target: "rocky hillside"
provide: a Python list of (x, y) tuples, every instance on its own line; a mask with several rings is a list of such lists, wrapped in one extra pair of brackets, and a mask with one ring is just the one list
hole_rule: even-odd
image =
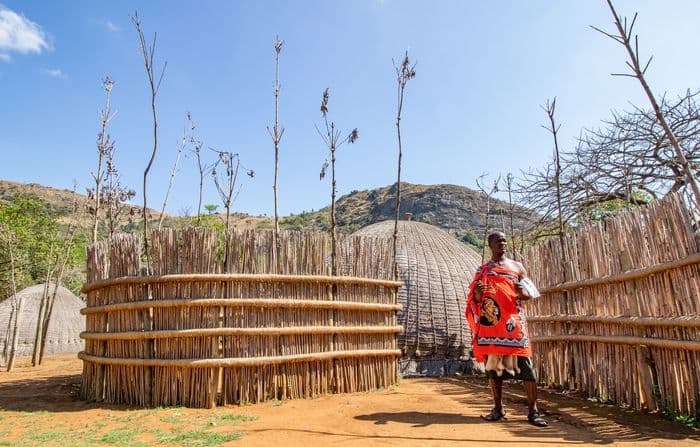
[[(406, 213), (411, 213), (411, 219), (432, 224), (447, 230), (466, 241), (474, 236), (483, 234), (486, 205), (484, 195), (465, 187), (454, 185), (421, 185), (402, 183), (401, 219), (406, 218)], [(340, 231), (349, 233), (370, 224), (394, 218), (395, 185), (369, 190), (355, 191), (340, 198), (337, 203), (337, 221)], [(47, 208), (55, 215), (67, 215), (76, 199), (79, 204), (86, 204), (86, 196), (67, 190), (60, 190), (36, 184), (24, 184), (0, 180), (0, 201), (8, 200), (17, 194), (36, 196), (47, 204)], [(330, 225), (329, 206), (318, 211), (302, 213), (281, 218), (281, 227), (291, 229), (327, 229)], [(499, 200), (491, 200), (490, 228), (505, 228), (509, 228), (508, 204)], [(249, 228), (272, 228), (272, 218), (236, 213), (233, 217), (234, 225)], [(515, 207), (514, 218), (514, 228), (525, 229), (538, 218), (536, 213), (521, 207)], [(167, 225), (176, 225), (179, 219), (189, 219), (184, 217), (168, 216)], [(140, 208), (133, 207), (136, 221), (140, 213)], [(159, 214), (153, 210), (151, 215), (155, 217)]]
[[(47, 210), (50, 214), (59, 218), (70, 214), (75, 206), (78, 211), (76, 215), (81, 225), (87, 226), (91, 225), (92, 220), (88, 211), (90, 204), (86, 195), (74, 192), (67, 189), (58, 189), (34, 183), (26, 184), (3, 180), (0, 180), (0, 203), (10, 201), (14, 197), (21, 194), (27, 196), (35, 197), (45, 203)], [(125, 225), (134, 220), (137, 220), (141, 213), (142, 208), (138, 206), (129, 206), (122, 212), (119, 220), (121, 225)], [(148, 210), (150, 216), (157, 219), (160, 215), (160, 211)]]
[[(410, 218), (414, 220), (429, 223), (450, 231), (458, 237), (463, 238), (469, 233), (479, 235), (483, 234), (486, 208), (486, 199), (481, 193), (462, 186), (454, 185), (422, 185), (402, 183), (400, 219), (406, 218), (406, 213), (410, 213)], [(395, 207), (395, 185), (369, 190), (355, 191), (340, 198), (337, 203), (337, 221), (340, 231), (351, 232), (370, 224), (389, 219), (394, 219)], [(313, 212), (285, 218), (282, 223), (288, 224), (295, 219), (300, 226), (324, 227), (328, 225), (329, 207)], [(508, 203), (498, 200), (492, 199), (490, 205), (489, 227), (496, 229), (504, 228), (509, 228), (509, 220)], [(525, 208), (515, 206), (513, 224), (516, 229), (525, 229), (540, 218), (537, 214)]]

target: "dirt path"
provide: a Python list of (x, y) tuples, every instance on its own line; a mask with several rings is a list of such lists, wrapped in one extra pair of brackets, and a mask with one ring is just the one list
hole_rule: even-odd
[[(562, 445), (665, 446), (700, 445), (700, 433), (656, 416), (624, 411), (613, 407), (541, 392), (540, 408), (550, 422), (550, 428), (538, 429), (527, 424), (525, 398), (519, 386), (506, 387), (507, 420), (489, 424), (478, 417), (490, 409), (490, 396), (484, 379), (405, 379), (395, 388), (379, 392), (324, 396), (315, 399), (267, 403), (247, 406), (233, 406), (212, 410), (199, 410), (182, 408), (149, 410), (81, 402), (76, 395), (82, 366), (80, 361), (72, 357), (50, 357), (39, 368), (32, 368), (21, 361), (13, 373), (0, 372), (0, 445), (202, 445), (293, 446), (337, 445), (350, 446), (487, 446), (505, 442), (510, 445), (525, 446)], [(200, 436), (218, 434), (220, 442), (208, 444), (186, 441), (186, 435), (166, 437), (173, 431), (182, 434), (187, 427)], [(113, 441), (115, 432), (124, 435), (123, 444)], [(53, 431), (46, 431), (44, 425), (52, 427)]]

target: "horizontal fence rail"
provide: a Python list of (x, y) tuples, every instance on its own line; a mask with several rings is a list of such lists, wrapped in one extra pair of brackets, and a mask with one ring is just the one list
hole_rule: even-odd
[(685, 341), (639, 337), (623, 336), (605, 336), (583, 335), (557, 335), (553, 336), (538, 336), (532, 343), (560, 342), (564, 341), (573, 342), (600, 343), (620, 345), (625, 345), (644, 346), (661, 348), (694, 351), (700, 351), (700, 342), (696, 341)]
[(141, 276), (122, 277), (94, 282), (83, 286), (81, 292), (87, 293), (107, 287), (119, 285), (178, 283), (203, 282), (211, 283), (216, 282), (257, 283), (268, 284), (272, 283), (281, 284), (307, 284), (330, 285), (373, 285), (388, 288), (396, 288), (402, 284), (394, 281), (353, 277), (309, 275), (283, 275), (261, 274), (174, 274), (173, 275)]
[[(396, 322), (398, 282), (385, 279), (390, 269), (366, 257), (345, 259), (345, 276), (329, 276), (327, 238), (310, 234), (281, 232), (278, 249), (270, 233), (231, 232), (224, 241), (213, 231), (199, 229), (167, 230), (152, 233), (149, 275), (141, 275), (143, 258), (139, 238), (124, 234), (91, 246), (88, 255), (87, 307), (80, 312), (86, 317), (85, 350), (78, 355), (84, 363), (81, 390), (84, 399), (146, 406), (175, 405), (210, 407), (221, 404), (310, 397), (327, 393), (365, 391), (387, 387), (397, 382), (398, 335), (403, 329)], [(345, 251), (361, 251), (351, 246)]]
[(622, 273), (583, 280), (569, 282), (549, 287), (543, 288), (540, 293), (545, 294), (549, 294), (583, 288), (588, 288), (601, 285), (607, 285), (629, 281), (644, 278), (659, 273), (663, 273), (673, 269), (678, 269), (686, 266), (700, 263), (700, 253), (696, 253), (681, 259), (659, 264), (644, 268), (628, 271)]
[(530, 248), (524, 260), (532, 278), (540, 288), (542, 298), (526, 302), (535, 363), (540, 380), (550, 385), (578, 389), (589, 396), (637, 408), (660, 409), (697, 416), (700, 397), (700, 252), (692, 226), (690, 216), (679, 195), (672, 194), (658, 202), (579, 229), (564, 236), (563, 243), (552, 238)]
[(292, 300), (268, 298), (239, 298), (235, 300), (227, 299), (195, 299), (179, 298), (181, 299), (161, 300), (156, 301), (150, 300), (133, 302), (91, 307), (81, 309), (81, 314), (86, 315), (114, 312), (124, 310), (140, 310), (152, 308), (203, 307), (253, 307), (286, 308), (329, 309), (365, 311), (392, 312), (400, 310), (402, 305), (394, 304), (366, 303), (346, 301), (324, 301), (297, 299)]
[(619, 317), (597, 316), (567, 315), (569, 316), (533, 316), (528, 318), (528, 322), (545, 323), (592, 323), (606, 325), (616, 325), (640, 327), (665, 327), (688, 328), (700, 328), (700, 317), (653, 318), (649, 317)]
[(79, 358), (97, 364), (123, 366), (159, 366), (189, 368), (233, 367), (279, 365), (290, 363), (315, 362), (349, 358), (374, 357), (395, 357), (400, 355), (400, 350), (360, 350), (302, 354), (271, 357), (241, 358), (199, 359), (143, 359), (121, 358), (109, 358), (92, 356), (79, 352)]
[(317, 326), (303, 327), (270, 327), (240, 328), (236, 327), (174, 330), (148, 331), (150, 332), (134, 331), (98, 333), (81, 332), (80, 337), (87, 340), (132, 340), (178, 338), (206, 336), (265, 336), (288, 335), (367, 334), (395, 334), (401, 332), (402, 326)]

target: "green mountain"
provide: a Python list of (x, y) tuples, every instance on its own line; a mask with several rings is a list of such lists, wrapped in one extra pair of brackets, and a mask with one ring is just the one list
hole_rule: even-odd
[[(483, 194), (465, 187), (456, 185), (422, 185), (402, 183), (402, 198), (400, 218), (404, 220), (409, 212), (411, 219), (432, 224), (447, 230), (457, 237), (466, 241), (483, 234), (486, 208), (486, 199)], [(354, 191), (337, 200), (337, 223), (340, 231), (350, 233), (370, 224), (395, 218), (395, 185), (368, 190)], [(18, 194), (35, 196), (45, 203), (51, 214), (61, 216), (69, 213), (74, 202), (84, 206), (87, 202), (86, 196), (67, 190), (62, 190), (35, 184), (25, 184), (0, 180), (0, 201), (6, 201)], [(280, 222), (282, 228), (293, 229), (326, 229), (330, 227), (329, 206), (316, 211), (281, 217)], [(493, 229), (510, 229), (509, 204), (493, 198), (490, 202), (489, 227)], [(236, 213), (232, 217), (233, 224), (245, 228), (273, 228), (272, 218)], [(523, 207), (514, 206), (513, 225), (518, 230), (524, 229), (540, 218), (537, 214)], [(166, 225), (177, 224), (178, 220), (192, 220), (187, 217), (167, 216)], [(133, 206), (134, 212), (124, 219), (138, 220), (140, 213), (139, 206)], [(160, 215), (158, 211), (150, 210), (153, 217)], [(90, 216), (85, 213), (85, 223), (90, 222)]]
[[(461, 238), (468, 233), (483, 234), (486, 215), (486, 196), (476, 191), (459, 185), (421, 185), (402, 182), (400, 219), (406, 219), (409, 212), (412, 220), (424, 222), (443, 228)], [(395, 219), (396, 184), (371, 190), (355, 191), (340, 198), (336, 203), (338, 228), (342, 231), (351, 233), (367, 225), (384, 220)], [(497, 199), (490, 199), (489, 225), (491, 229), (510, 229), (509, 208), (508, 203)], [(525, 229), (540, 218), (536, 213), (520, 206), (515, 206), (513, 214), (513, 227), (518, 230)], [(303, 213), (297, 217), (301, 216), (314, 227), (325, 227), (328, 223), (329, 206), (313, 213)]]

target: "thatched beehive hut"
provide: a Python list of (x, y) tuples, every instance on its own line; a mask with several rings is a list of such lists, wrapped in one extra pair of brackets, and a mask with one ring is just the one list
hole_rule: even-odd
[[(84, 341), (79, 337), (80, 332), (85, 330), (85, 323), (84, 318), (80, 313), (80, 309), (86, 304), (65, 287), (59, 285), (48, 326), (44, 354), (49, 355), (54, 354), (80, 352), (84, 346)], [(36, 334), (37, 321), (42, 297), (44, 290), (44, 284), (38, 284), (27, 288), (19, 292), (14, 296), (0, 303), (0, 346), (5, 338), (6, 332), (13, 329), (15, 316), (12, 310), (13, 299), (21, 302), (19, 320), (18, 342), (16, 356), (27, 356), (32, 355)], [(54, 289), (54, 284), (50, 284), (49, 292), (52, 296)], [(12, 322), (9, 321), (12, 316)]]
[[(404, 332), (399, 335), (399, 348), (403, 351), (399, 369), (403, 375), (450, 375), (456, 372), (472, 370), (473, 364), (469, 356), (471, 344), (471, 334), (464, 316), (468, 286), (481, 260), (480, 255), (440, 228), (425, 223), (410, 221), (399, 221), (397, 260), (399, 279), (405, 284), (399, 289), (398, 300), (403, 308), (398, 314), (398, 323), (404, 326)], [(392, 238), (394, 221), (384, 221), (365, 227), (354, 235)]]

